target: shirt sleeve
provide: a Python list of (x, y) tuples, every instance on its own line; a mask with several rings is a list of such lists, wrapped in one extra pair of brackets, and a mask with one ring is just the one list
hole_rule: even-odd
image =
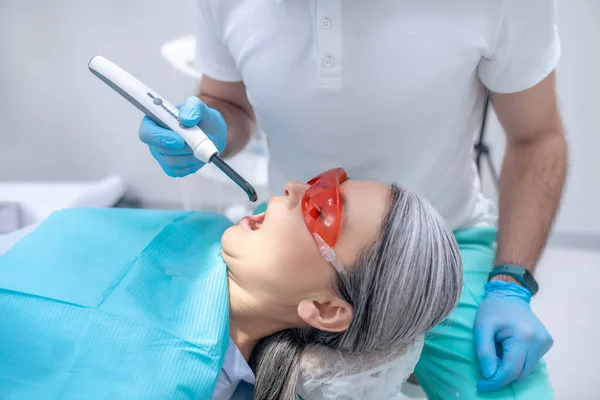
[(522, 91), (534, 86), (548, 76), (556, 67), (561, 54), (560, 43), (556, 23), (556, 0), (506, 0), (504, 12), (492, 51), (481, 60), (478, 70), (480, 80), (489, 90), (499, 93), (512, 93)]
[(195, 62), (195, 68), (204, 75), (217, 80), (229, 82), (235, 82), (242, 81), (241, 73), (238, 70), (235, 61), (228, 48), (221, 38), (221, 32), (223, 27), (219, 25), (213, 13), (208, 0), (194, 0), (195, 10), (195, 21), (196, 43), (194, 62)]

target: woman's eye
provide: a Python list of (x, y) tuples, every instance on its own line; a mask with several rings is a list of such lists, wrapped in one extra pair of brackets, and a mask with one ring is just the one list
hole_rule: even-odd
[(310, 211), (310, 215), (312, 219), (316, 220), (317, 219), (322, 219), (321, 212), (320, 208), (314, 207), (312, 207)]
[(318, 215), (321, 221), (324, 221), (324, 215), (322, 209), (322, 207), (320, 206), (318, 206)]

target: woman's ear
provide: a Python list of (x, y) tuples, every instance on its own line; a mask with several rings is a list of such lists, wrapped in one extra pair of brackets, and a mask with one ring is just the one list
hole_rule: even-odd
[(309, 325), (319, 330), (333, 332), (344, 332), (348, 327), (352, 318), (353, 312), (352, 305), (336, 296), (332, 298), (326, 299), (311, 298), (303, 300), (299, 303), (297, 311), (299, 316), (303, 320)]

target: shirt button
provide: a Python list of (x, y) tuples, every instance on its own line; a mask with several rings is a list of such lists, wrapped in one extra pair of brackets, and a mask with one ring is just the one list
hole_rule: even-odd
[(333, 64), (333, 58), (328, 56), (323, 59), (323, 65), (326, 67), (331, 67)]
[(331, 26), (331, 21), (327, 18), (323, 18), (321, 21), (321, 27), (326, 30), (330, 28)]

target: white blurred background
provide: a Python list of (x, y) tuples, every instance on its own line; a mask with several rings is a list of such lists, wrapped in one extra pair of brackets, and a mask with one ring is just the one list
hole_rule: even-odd
[[(192, 208), (211, 208), (224, 203), (243, 203), (246, 197), (239, 189), (225, 184), (217, 185), (208, 178), (198, 175), (183, 179), (168, 178), (138, 139), (137, 132), (142, 115), (89, 72), (86, 65), (93, 56), (101, 54), (130, 72), (175, 104), (196, 91), (195, 81), (177, 72), (161, 54), (161, 47), (167, 42), (193, 33), (190, 0), (0, 0), (0, 182), (94, 180), (116, 173), (125, 181), (128, 197), (147, 207)], [(556, 345), (547, 357), (557, 397), (564, 400), (597, 399), (599, 377), (594, 358), (600, 356), (600, 344), (594, 339), (600, 327), (600, 308), (597, 296), (600, 290), (600, 99), (600, 0), (559, 0), (559, 28), (563, 54), (558, 70), (559, 96), (570, 148), (570, 170), (563, 204), (547, 251), (540, 265), (538, 276), (543, 291), (535, 299), (534, 306), (555, 337)], [(504, 144), (503, 133), (492, 113), (486, 136), (495, 166), (499, 170)], [(484, 191), (495, 199), (495, 189), (488, 170), (484, 168)]]

